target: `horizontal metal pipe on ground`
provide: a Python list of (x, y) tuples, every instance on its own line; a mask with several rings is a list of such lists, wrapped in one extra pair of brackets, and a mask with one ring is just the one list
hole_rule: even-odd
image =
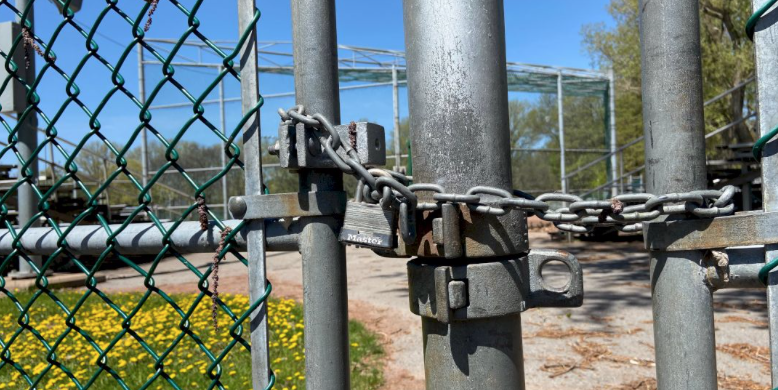
[[(116, 236), (116, 250), (123, 255), (157, 255), (163, 248), (163, 233), (152, 223), (135, 223), (128, 226)], [(170, 235), (170, 242), (176, 251), (183, 254), (194, 253), (214, 253), (220, 243), (221, 231), (214, 223), (209, 224), (209, 228), (202, 232), (199, 222), (184, 222)], [(105, 252), (108, 235), (103, 227), (98, 225), (86, 225), (74, 228), (66, 238), (69, 250), (74, 255), (99, 255)], [(299, 235), (303, 226), (299, 223), (294, 223), (287, 229), (278, 221), (266, 221), (266, 239), (267, 251), (297, 251)], [(59, 237), (51, 227), (28, 229), (22, 236), (20, 241), (25, 253), (32, 255), (49, 255), (57, 250)], [(9, 255), (13, 250), (13, 237), (7, 229), (0, 229), (0, 255)], [(246, 251), (246, 231), (241, 231), (234, 237), (239, 251)], [(222, 221), (227, 226), (234, 228), (242, 221), (239, 220)], [(121, 225), (110, 225), (111, 231), (118, 231)], [(164, 223), (165, 230), (171, 228), (174, 223)]]

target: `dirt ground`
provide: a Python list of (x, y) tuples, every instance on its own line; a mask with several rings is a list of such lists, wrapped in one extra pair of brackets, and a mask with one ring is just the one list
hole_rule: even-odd
[[(550, 241), (546, 233), (530, 233), (531, 248), (550, 248), (566, 250), (576, 255), (584, 270), (585, 298), (583, 307), (570, 309), (532, 309), (522, 314), (525, 366), (527, 389), (655, 389), (652, 323), (648, 260), (640, 242), (596, 243)], [(423, 389), (424, 376), (420, 319), (409, 312), (405, 260), (381, 258), (367, 250), (348, 248), (349, 316), (363, 322), (382, 337), (387, 354), (385, 368), (386, 390), (404, 390)], [(765, 298), (762, 291), (731, 290), (715, 292), (717, 354), (720, 389), (767, 389), (769, 381), (769, 361)], [(299, 253), (271, 253), (268, 257), (268, 275), (274, 287), (273, 296), (302, 300), (301, 263)], [(155, 272), (156, 284), (168, 292), (195, 291), (196, 278), (177, 259), (166, 259)], [(220, 291), (245, 294), (247, 290), (246, 267), (232, 259), (220, 266)], [(100, 286), (107, 291), (125, 291), (142, 289), (142, 278), (129, 268), (105, 272), (107, 281)], [(206, 268), (212, 259), (208, 255), (186, 256), (196, 266)]]

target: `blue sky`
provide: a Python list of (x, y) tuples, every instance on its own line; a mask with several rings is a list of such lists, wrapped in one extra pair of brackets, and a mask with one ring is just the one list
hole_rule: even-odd
[[(507, 60), (518, 62), (575, 67), (590, 67), (590, 58), (582, 49), (581, 29), (586, 24), (603, 22), (614, 23), (606, 11), (608, 0), (547, 0), (541, 1), (505, 0)], [(337, 0), (338, 40), (340, 44), (404, 51), (404, 40), (402, 24), (402, 4), (400, 0)], [(391, 87), (380, 87), (368, 89), (341, 92), (342, 121), (366, 118), (383, 125), (390, 134), (392, 124)], [(235, 0), (205, 0), (198, 14), (201, 24), (200, 31), (213, 40), (235, 40), (237, 36)], [(138, 111), (125, 97), (116, 95), (100, 114), (101, 131), (111, 140), (120, 144), (125, 143), (138, 122)], [(262, 14), (258, 27), (260, 41), (291, 41), (290, 1), (286, 0), (257, 2)], [(130, 26), (113, 11), (109, 11), (94, 37), (100, 47), (99, 53), (113, 64), (117, 63), (125, 46), (131, 38)], [(110, 74), (103, 65), (91, 59), (75, 80), (81, 91), (80, 97), (88, 108), (94, 111), (103, 95), (111, 88)], [(186, 27), (186, 18), (170, 3), (163, 0), (153, 18), (154, 22), (147, 36), (155, 38), (178, 38)], [(86, 53), (84, 41), (71, 27), (66, 27), (52, 49), (58, 54), (57, 65), (70, 74)], [(65, 100), (65, 81), (49, 68), (41, 83), (42, 106), (50, 118)], [(74, 141), (81, 139), (88, 131), (88, 120), (79, 107), (71, 103), (55, 125), (64, 138)], [(55, 29), (62, 19), (53, 5), (44, 0), (36, 0), (36, 34), (46, 41), (50, 40)], [(154, 125), (167, 136), (173, 135), (191, 114), (191, 108), (154, 110)], [(176, 76), (193, 94), (199, 93), (214, 77), (216, 70), (178, 67)], [(263, 135), (275, 135), (277, 127), (276, 108), (292, 106), (294, 98), (267, 99), (262, 112)], [(260, 93), (269, 94), (294, 91), (292, 77), (262, 74), (260, 78)], [(106, 3), (98, 0), (84, 0), (84, 9), (76, 15), (76, 21), (86, 28), (93, 25)], [(127, 88), (135, 95), (138, 91), (137, 53), (133, 50), (119, 71), (126, 81)], [(215, 143), (217, 139), (203, 126), (194, 126), (184, 139), (210, 144)], [(154, 104), (184, 103), (183, 95), (171, 87), (165, 86)], [(240, 116), (239, 103), (228, 103), (225, 108), (227, 129), (234, 127)], [(118, 4), (131, 18), (137, 17), (142, 0), (120, 0)], [(147, 94), (161, 76), (160, 66), (146, 66)], [(224, 83), (226, 97), (238, 97), (239, 85), (231, 79)], [(207, 105), (206, 117), (218, 126), (219, 121), (218, 105)], [(5, 6), (0, 6), (0, 21), (11, 20), (13, 16)], [(401, 116), (407, 116), (405, 89), (401, 88)], [(180, 54), (190, 57), (198, 56), (196, 52), (184, 50)], [(191, 7), (194, 0), (181, 0), (182, 6)], [(206, 55), (202, 58), (214, 63), (215, 57)], [(516, 95), (511, 98), (532, 98), (525, 95)], [(44, 62), (38, 58), (37, 69)], [(217, 98), (216, 91), (209, 98)]]

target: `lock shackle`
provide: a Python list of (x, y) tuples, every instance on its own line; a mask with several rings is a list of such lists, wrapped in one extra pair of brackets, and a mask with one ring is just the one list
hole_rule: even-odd
[(375, 180), (376, 190), (382, 191), (384, 187), (390, 187), (400, 193), (407, 201), (411, 210), (413, 210), (416, 208), (418, 200), (415, 194), (405, 186), (396, 180), (392, 178), (386, 177), (380, 177)]

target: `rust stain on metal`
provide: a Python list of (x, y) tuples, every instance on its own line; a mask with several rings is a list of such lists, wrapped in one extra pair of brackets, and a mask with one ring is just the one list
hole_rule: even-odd
[(24, 46), (25, 69), (29, 69), (31, 64), (29, 50), (31, 48), (40, 56), (45, 59), (45, 54), (38, 44), (35, 41), (28, 27), (22, 26), (22, 31)]
[(348, 127), (349, 138), (350, 142), (352, 148), (356, 149), (357, 147), (357, 126), (356, 122), (352, 121), (351, 121)]
[(219, 256), (226, 244), (226, 239), (232, 231), (232, 227), (226, 227), (221, 233), (221, 237), (220, 242), (213, 257), (212, 270), (212, 277), (213, 289), (211, 297), (212, 301), (212, 308), (211, 306), (214, 330), (218, 332), (218, 307), (219, 295), (218, 291), (219, 279), (219, 268), (220, 258)]
[[(479, 257), (491, 257), (517, 254), (528, 251), (528, 242), (526, 216), (522, 211), (514, 210), (503, 216), (484, 215), (472, 212), (465, 204), (458, 204), (460, 217), (460, 229), (462, 240), (464, 257), (470, 258)], [(398, 239), (398, 248), (389, 252), (390, 256), (405, 257), (409, 256), (428, 257), (441, 257), (445, 255), (443, 245), (435, 243), (433, 236), (433, 219), (441, 217), (441, 212), (437, 210), (417, 211), (417, 239), (415, 243), (405, 243), (400, 235)], [(519, 237), (515, 237), (508, 233), (517, 231), (524, 233)], [(387, 252), (376, 252), (383, 255)]]
[(144, 28), (144, 32), (148, 32), (152, 24), (152, 17), (158, 6), (159, 0), (146, 0), (147, 2), (151, 4), (148, 14), (148, 18), (145, 24)]
[(209, 223), (207, 211), (208, 211), (207, 205), (204, 197), (199, 195), (196, 199), (199, 218), (200, 228), (202, 232), (208, 230), (208, 225)]

